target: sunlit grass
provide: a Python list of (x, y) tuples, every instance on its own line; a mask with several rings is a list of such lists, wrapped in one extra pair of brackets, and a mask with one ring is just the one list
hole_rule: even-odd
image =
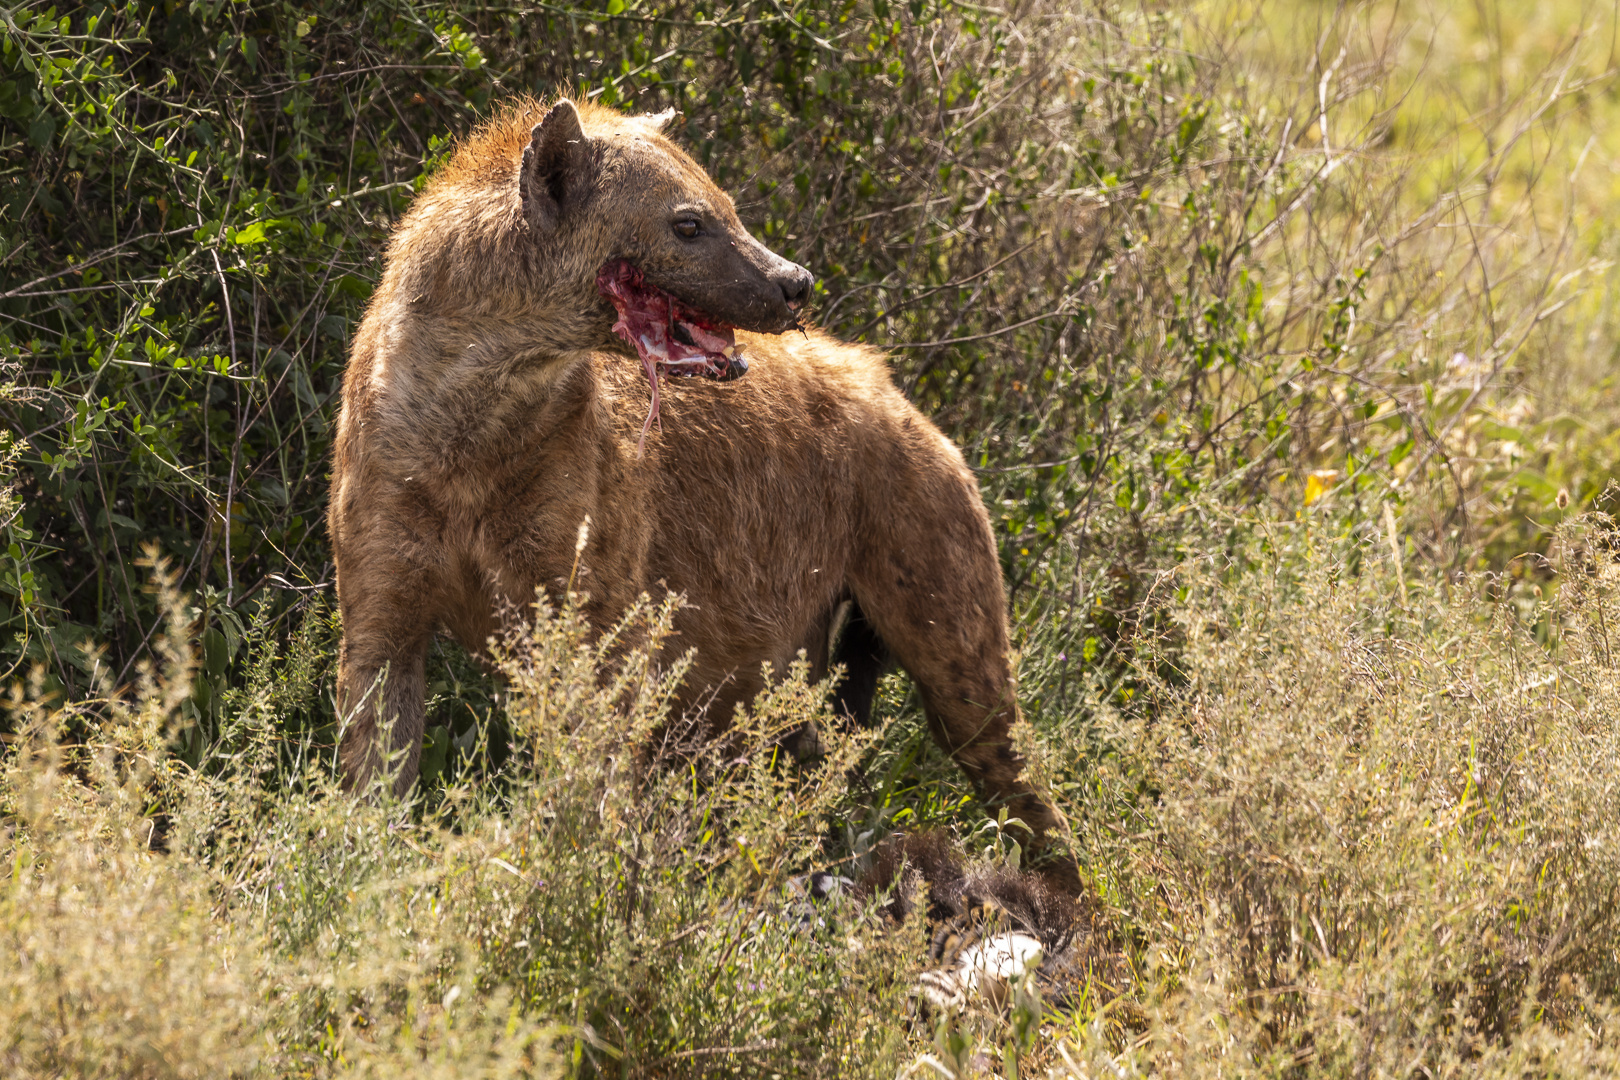
[[(1615, 255), (1620, 248), (1620, 63), (1613, 6), (1569, 2), (1304, 4), (1214, 2), (1201, 5), (1192, 19), (1204, 48), (1228, 65), (1231, 86), (1254, 103), (1258, 115), (1292, 119), (1300, 155), (1351, 179), (1325, 190), (1292, 224), (1296, 250), (1320, 248), (1325, 266), (1373, 266), (1371, 305), (1359, 313), (1374, 335), (1380, 326), (1406, 328), (1379, 341), (1358, 375), (1380, 386), (1378, 424), (1411, 431), (1417, 450), (1388, 469), (1388, 479), (1411, 485), (1411, 468), (1446, 460), (1450, 507), (1431, 524), (1438, 553), (1449, 529), (1464, 537), (1463, 546), (1497, 563), (1546, 542), (1558, 491), (1568, 491), (1578, 506), (1599, 499), (1620, 461)], [(1343, 437), (1319, 445), (1319, 464), (1343, 468), (1343, 457), (1369, 448)], [(1274, 304), (1292, 279), (1284, 274), (1267, 282)]]

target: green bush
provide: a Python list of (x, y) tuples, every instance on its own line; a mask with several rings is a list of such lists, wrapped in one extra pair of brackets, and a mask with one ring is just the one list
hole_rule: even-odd
[[(1424, 418), (1394, 407), (1373, 353), (1412, 330), (1414, 317), (1379, 324), (1360, 311), (1417, 298), (1387, 243), (1326, 250), (1320, 239), (1383, 182), (1352, 153), (1386, 138), (1388, 120), (1368, 124), (1328, 162), (1302, 136), (1319, 110), (1313, 97), (1280, 104), (1188, 51), (1199, 36), (1170, 15), (1121, 7), (1000, 13), (925, 0), (786, 5), (761, 1), (711, 9), (698, 2), (628, 8), (441, 9), (402, 5), (208, 3), (25, 9), (5, 28), (0, 137), (7, 161), (0, 351), (19, 387), (2, 405), (16, 438), (19, 512), (6, 525), (4, 655), (76, 694), (98, 663), (78, 647), (93, 639), (118, 678), (127, 677), (158, 619), (131, 568), (140, 542), (157, 541), (197, 597), (198, 633), (213, 633), (196, 706), (211, 723), (255, 605), (266, 599), (276, 627), (331, 584), (322, 523), (329, 431), (347, 338), (373, 285), (382, 237), (449, 144), (505, 96), (563, 88), (628, 108), (680, 108), (685, 138), (765, 241), (819, 274), (815, 318), (837, 334), (895, 348), (897, 379), (971, 453), (996, 513), (1014, 596), (1047, 590), (1083, 611), (1061, 553), (1070, 548), (1129, 569), (1105, 594), (1103, 640), (1136, 595), (1142, 564), (1173, 548), (1181, 517), (1197, 498), (1297, 501), (1300, 477), (1325, 458), (1361, 489), (1386, 489), (1397, 464), (1434, 456), (1419, 440)], [(1376, 66), (1340, 83), (1346, 116), (1381, 85)], [(1479, 306), (1462, 285), (1443, 299), (1463, 312)]]

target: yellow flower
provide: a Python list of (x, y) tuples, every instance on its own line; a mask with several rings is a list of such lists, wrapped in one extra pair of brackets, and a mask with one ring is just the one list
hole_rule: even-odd
[(1308, 474), (1306, 481), (1304, 502), (1306, 506), (1310, 506), (1330, 490), (1337, 482), (1340, 474), (1337, 470), (1327, 469), (1319, 469)]

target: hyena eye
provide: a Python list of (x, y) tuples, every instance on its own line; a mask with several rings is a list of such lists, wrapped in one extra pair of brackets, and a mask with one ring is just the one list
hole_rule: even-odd
[(701, 231), (701, 225), (696, 219), (684, 218), (673, 222), (673, 231), (683, 239), (695, 239)]

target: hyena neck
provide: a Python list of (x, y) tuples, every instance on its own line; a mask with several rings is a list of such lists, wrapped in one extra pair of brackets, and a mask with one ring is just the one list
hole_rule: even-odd
[(596, 272), (607, 257), (597, 230), (568, 228), (548, 236), (535, 236), (519, 211), (514, 182), (474, 189), (426, 193), (402, 222), (390, 246), (382, 289), (423, 319), (439, 321), (455, 337), (483, 326), (494, 327), (504, 347), (528, 353), (548, 350), (560, 356), (600, 346), (608, 337), (613, 313), (596, 289)]
[[(596, 292), (595, 267), (588, 258), (569, 257), (532, 241), (520, 216), (473, 213), (431, 205), (420, 206), (402, 225), (388, 254), (389, 265), (367, 321), (379, 320), (388, 350), (409, 357), (413, 371), (399, 373), (420, 383), (418, 391), (436, 404), (460, 397), (472, 408), (485, 409), (494, 393), (510, 394), (532, 384), (538, 389), (555, 376), (554, 366), (572, 364), (578, 356), (610, 341), (611, 310)], [(437, 218), (453, 218), (451, 228)]]
[(611, 315), (596, 290), (593, 255), (567, 254), (561, 244), (536, 243), (521, 218), (468, 202), (453, 206), (427, 199), (403, 221), (389, 249), (388, 266), (356, 343), (356, 360), (369, 349), (371, 396), (367, 419), (368, 439), (402, 475), (442, 474), (449, 477), (489, 470), (528, 440), (545, 434), (571, 406), (556, 395), (576, 396), (588, 375), (590, 353), (610, 342)]
[(514, 445), (544, 434), (555, 422), (558, 395), (578, 394), (576, 385), (591, 366), (589, 350), (557, 351), (529, 321), (432, 319), (410, 313), (394, 322), (385, 338), (390, 341), (372, 372), (378, 393), (372, 417), (380, 447), (399, 446), (398, 468), (455, 475), (488, 468), (492, 462), (510, 455)]

